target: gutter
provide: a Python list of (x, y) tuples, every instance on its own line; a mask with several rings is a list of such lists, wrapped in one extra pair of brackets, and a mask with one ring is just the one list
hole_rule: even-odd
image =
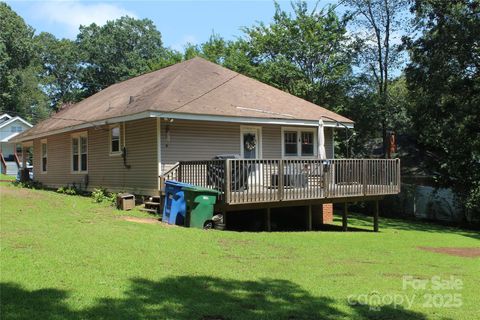
[[(11, 141), (16, 143), (28, 141), (35, 139), (62, 133), (79, 130), (92, 127), (150, 118), (163, 118), (189, 120), (203, 121), (224, 122), (237, 123), (260, 124), (288, 125), (318, 127), (318, 120), (285, 119), (281, 118), (242, 117), (234, 116), (207, 115), (154, 111), (145, 111), (139, 113), (128, 115), (87, 122), (81, 124), (31, 135), (28, 135), (28, 130), (23, 133), (20, 137), (16, 137)], [(340, 125), (348, 128), (353, 128), (355, 124), (348, 122), (328, 121), (324, 121), (324, 127), (329, 127), (338, 128)]]

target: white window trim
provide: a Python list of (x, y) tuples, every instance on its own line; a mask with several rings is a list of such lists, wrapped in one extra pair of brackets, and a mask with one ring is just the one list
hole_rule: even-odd
[[(88, 135), (87, 131), (82, 131), (84, 132), (78, 132), (71, 134), (70, 141), (70, 160), (69, 158), (70, 164), (71, 174), (87, 174), (88, 172), (88, 168), (90, 164), (89, 157), (89, 148)], [(81, 137), (83, 137), (87, 138), (87, 170), (85, 171), (80, 170), (81, 166)], [(79, 161), (78, 166), (79, 170), (74, 172), (73, 167), (73, 153), (72, 146), (74, 137), (79, 139), (78, 146), (78, 163)]]
[(241, 125), (240, 128), (240, 150), (241, 158), (244, 159), (243, 137), (243, 133), (250, 132), (256, 130), (258, 133), (259, 137), (257, 137), (258, 148), (257, 151), (257, 158), (254, 159), (263, 159), (263, 150), (262, 152), (263, 146), (263, 140), (262, 127), (260, 126), (245, 126)]
[[(281, 126), (281, 135), (280, 140), (281, 138), (282, 159), (316, 159), (318, 154), (318, 128), (312, 127), (285, 127)], [(295, 156), (285, 155), (285, 148), (284, 135), (285, 131), (293, 131), (297, 132), (297, 155)], [(313, 155), (309, 156), (302, 156), (301, 153), (301, 140), (300, 142), (302, 132), (313, 132)]]
[[(120, 125), (121, 124), (117, 124), (109, 126), (109, 155), (112, 156), (120, 156), (122, 153), (122, 141), (124, 140), (122, 136), (122, 132), (124, 132), (124, 131)], [(112, 129), (115, 128), (119, 128), (119, 151), (112, 151)]]
[[(47, 139), (42, 139), (40, 145), (40, 173), (43, 174), (47, 174), (48, 170), (48, 144)], [(46, 152), (47, 164), (46, 169), (44, 172), (43, 167), (43, 147), (44, 143), (46, 146)]]

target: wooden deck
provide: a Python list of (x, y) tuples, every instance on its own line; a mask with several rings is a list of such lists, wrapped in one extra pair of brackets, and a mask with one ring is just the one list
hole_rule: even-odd
[(219, 199), (220, 204), (231, 206), (250, 204), (261, 204), (283, 202), (287, 203), (321, 200), (331, 200), (335, 202), (342, 199), (369, 198), (391, 194), (400, 193), (400, 159), (334, 159), (300, 160), (269, 159), (261, 160), (243, 160), (231, 159), (226, 160), (184, 161), (180, 162), (160, 177), (162, 186), (165, 180), (175, 180), (217, 190), (221, 192)]

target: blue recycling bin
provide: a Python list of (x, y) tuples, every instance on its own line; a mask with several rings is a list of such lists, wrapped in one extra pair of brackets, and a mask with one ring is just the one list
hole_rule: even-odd
[(165, 183), (165, 199), (162, 218), (162, 221), (169, 223), (167, 224), (185, 225), (186, 209), (186, 203), (184, 195), (183, 187), (188, 187), (192, 186), (189, 184), (171, 180), (167, 180)]

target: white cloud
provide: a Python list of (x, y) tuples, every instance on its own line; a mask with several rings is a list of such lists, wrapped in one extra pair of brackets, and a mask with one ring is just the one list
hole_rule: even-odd
[(38, 18), (43, 20), (48, 23), (61, 25), (62, 27), (66, 28), (65, 33), (66, 37), (75, 37), (78, 32), (79, 25), (87, 25), (94, 23), (101, 25), (105, 24), (107, 21), (116, 19), (126, 15), (133, 17), (137, 17), (134, 13), (118, 6), (113, 4), (103, 3), (82, 3), (78, 1), (46, 1), (36, 5), (34, 9)]

